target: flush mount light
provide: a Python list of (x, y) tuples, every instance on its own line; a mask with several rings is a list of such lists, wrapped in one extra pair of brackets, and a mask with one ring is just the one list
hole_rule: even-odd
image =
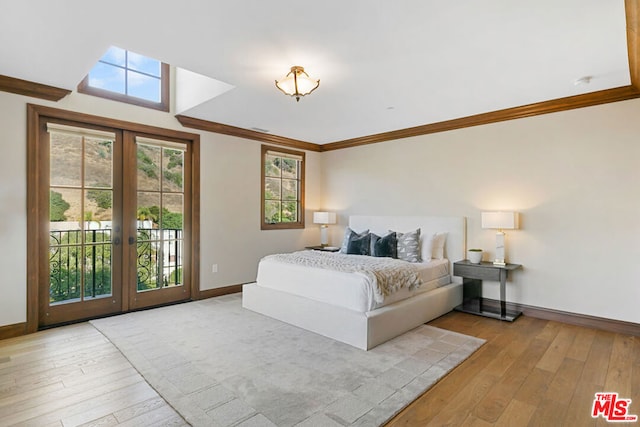
[(300, 97), (307, 95), (314, 91), (319, 85), (320, 80), (315, 80), (309, 77), (302, 66), (292, 66), (289, 73), (280, 81), (276, 80), (275, 84), (277, 88), (287, 95), (295, 97), (297, 102), (299, 101)]

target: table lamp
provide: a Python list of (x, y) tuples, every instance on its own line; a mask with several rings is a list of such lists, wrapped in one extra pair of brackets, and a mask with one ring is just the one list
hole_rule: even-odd
[(321, 234), (320, 232), (321, 246), (328, 246), (328, 224), (336, 224), (336, 213), (330, 212), (321, 211), (319, 212), (314, 212), (313, 217), (313, 222), (316, 224), (321, 224)]
[(496, 238), (496, 248), (495, 259), (493, 264), (499, 266), (506, 266), (505, 255), (505, 234), (503, 230), (508, 229), (518, 229), (518, 212), (482, 212), (481, 217), (482, 229), (497, 229)]

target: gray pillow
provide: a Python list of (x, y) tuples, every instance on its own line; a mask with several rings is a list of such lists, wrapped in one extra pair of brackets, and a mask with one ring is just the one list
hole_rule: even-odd
[(381, 237), (371, 232), (370, 255), (376, 257), (384, 257), (397, 258), (397, 240), (395, 232), (391, 232), (384, 236)]
[(420, 228), (414, 231), (406, 233), (396, 233), (397, 243), (397, 258), (403, 260), (410, 262), (421, 262), (420, 245)]
[(361, 237), (364, 236), (369, 233), (368, 229), (360, 233), (357, 233), (354, 231), (349, 227), (347, 227), (344, 236), (339, 253), (346, 254), (347, 254), (348, 245), (352, 235)]
[(370, 255), (370, 247), (371, 235), (367, 233), (368, 234), (362, 235), (356, 235), (354, 232), (350, 237), (347, 250), (347, 254), (364, 255)]

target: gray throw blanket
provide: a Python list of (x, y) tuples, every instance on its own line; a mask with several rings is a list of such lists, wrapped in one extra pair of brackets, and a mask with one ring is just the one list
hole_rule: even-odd
[(411, 290), (418, 288), (422, 283), (416, 266), (408, 262), (396, 259), (334, 253), (308, 250), (285, 254), (266, 255), (265, 260), (273, 260), (286, 263), (317, 268), (328, 269), (343, 272), (360, 274), (369, 279), (374, 286), (374, 298), (377, 303), (383, 302), (384, 298), (402, 288), (407, 288)]

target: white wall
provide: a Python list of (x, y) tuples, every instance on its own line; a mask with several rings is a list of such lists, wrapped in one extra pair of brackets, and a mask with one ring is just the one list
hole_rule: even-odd
[[(638, 241), (640, 234), (640, 100), (635, 100), (324, 153), (307, 153), (307, 226), (305, 230), (261, 231), (259, 225), (260, 171), (260, 146), (258, 142), (182, 128), (173, 115), (74, 93), (56, 103), (0, 92), (0, 143), (3, 148), (0, 166), (0, 269), (3, 273), (0, 303), (0, 326), (26, 321), (26, 102), (201, 134), (201, 290), (254, 281), (258, 259), (268, 253), (296, 250), (319, 241), (318, 228), (312, 223), (311, 214), (315, 209), (332, 209), (338, 211), (340, 224), (330, 227), (333, 244), (338, 244), (349, 214), (461, 215), (468, 217), (468, 245), (481, 247), (493, 254), (494, 232), (479, 228), (481, 210), (513, 209), (521, 212), (522, 229), (508, 233), (508, 258), (526, 267), (515, 273), (507, 288), (507, 300), (530, 305), (640, 323), (640, 313), (635, 307), (640, 298), (640, 269)], [(498, 294), (496, 283), (485, 283), (485, 295), (496, 298)], [(211, 264), (218, 263), (219, 273), (211, 273)]]
[[(640, 122), (640, 99), (599, 106), (324, 153), (323, 166), (325, 208), (340, 211), (339, 226), (332, 227), (332, 241), (339, 242), (349, 214), (408, 215), (456, 215), (468, 217), (468, 245), (490, 251), (484, 258), (489, 261), (495, 253), (495, 233), (480, 228), (480, 212), (488, 210), (515, 210), (521, 212), (521, 228), (507, 233), (507, 255), (510, 261), (523, 264), (525, 269), (515, 272), (507, 288), (507, 300), (535, 306), (639, 323), (640, 279)], [(498, 283), (484, 282), (485, 297), (498, 298)]]
[(27, 185), (26, 172), (27, 159), (26, 146), (26, 106), (23, 100), (27, 98), (0, 93), (0, 145), (2, 152), (0, 156), (0, 271), (2, 275), (0, 279), (0, 325), (19, 323), (26, 321), (26, 252), (27, 248), (26, 231), (26, 189)]
[[(319, 242), (319, 227), (312, 222), (313, 211), (321, 208), (319, 202), (321, 190), (320, 167), (320, 153), (306, 152), (306, 205), (305, 230), (260, 230), (260, 157), (260, 144), (228, 136), (206, 133), (201, 140), (201, 290), (254, 281), (256, 277), (258, 260), (266, 254), (298, 250)], [(218, 264), (218, 273), (211, 273), (213, 263)]]
[[(201, 134), (201, 263), (200, 286), (202, 290), (255, 281), (258, 260), (265, 254), (297, 250), (319, 241), (319, 229), (312, 222), (312, 211), (320, 208), (320, 153), (307, 152), (306, 220), (307, 229), (260, 231), (260, 142), (183, 128), (171, 114), (75, 93), (71, 94), (57, 103), (0, 92), (0, 145), (2, 152), (0, 159), (0, 269), (1, 273), (0, 326), (26, 322), (26, 165), (26, 104), (30, 103), (171, 129)], [(218, 263), (218, 273), (211, 273), (211, 266)]]

